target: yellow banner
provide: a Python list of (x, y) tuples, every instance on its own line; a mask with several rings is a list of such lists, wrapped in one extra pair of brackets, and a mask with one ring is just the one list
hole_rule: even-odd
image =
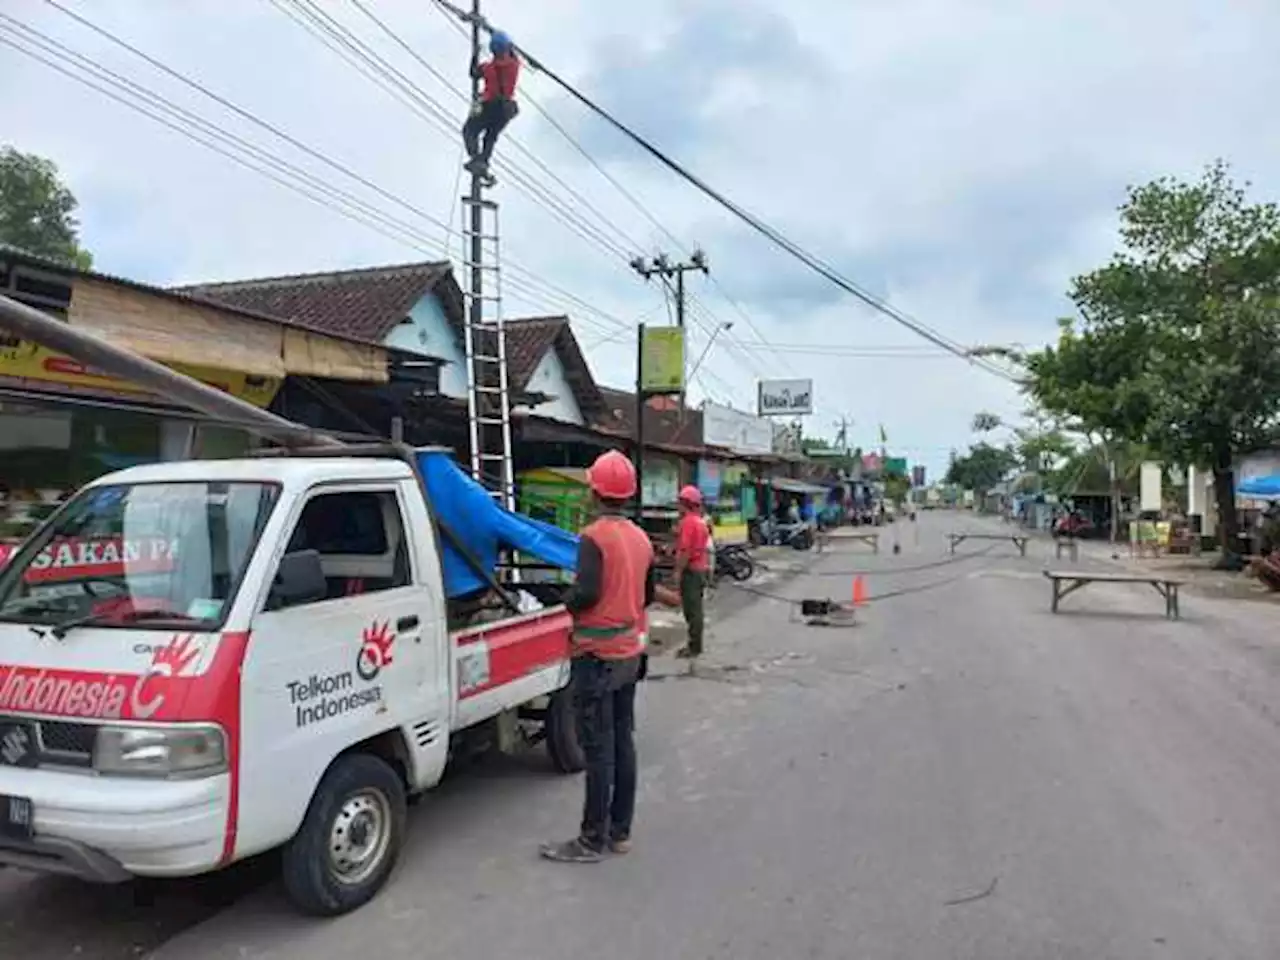
[[(86, 366), (71, 358), (29, 341), (16, 340), (0, 337), (0, 375), (131, 394), (149, 394), (147, 390), (131, 382), (116, 378)], [(210, 367), (171, 363), (168, 367), (261, 408), (267, 407), (280, 387), (279, 378), (262, 377)]]
[(678, 393), (683, 389), (684, 373), (684, 345), (683, 330), (677, 327), (658, 327), (644, 329), (640, 383), (643, 391), (651, 393)]

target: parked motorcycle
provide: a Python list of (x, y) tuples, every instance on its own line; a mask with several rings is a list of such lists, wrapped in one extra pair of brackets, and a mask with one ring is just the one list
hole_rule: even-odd
[(777, 546), (790, 546), (798, 550), (809, 550), (814, 544), (814, 535), (812, 526), (808, 522), (790, 523), (781, 523), (771, 518), (760, 518), (751, 530), (752, 542), (758, 545)]
[(727, 576), (739, 583), (748, 580), (753, 576), (755, 571), (754, 561), (744, 544), (730, 544), (715, 547), (715, 575), (717, 579)]

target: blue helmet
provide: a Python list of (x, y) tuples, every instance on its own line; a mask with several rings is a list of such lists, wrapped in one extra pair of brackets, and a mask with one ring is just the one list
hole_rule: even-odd
[(504, 54), (509, 53), (513, 50), (514, 45), (509, 35), (499, 29), (492, 32), (489, 45), (490, 51), (495, 54)]

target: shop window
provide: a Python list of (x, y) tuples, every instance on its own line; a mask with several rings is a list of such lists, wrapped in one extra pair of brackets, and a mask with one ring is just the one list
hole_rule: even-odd
[(74, 486), (70, 473), (69, 461), (72, 438), (72, 418), (70, 412), (41, 410), (37, 407), (13, 404), (6, 401), (0, 414), (0, 540), (21, 540), (50, 514)]
[(287, 552), (314, 550), (319, 553), (327, 589), (325, 599), (329, 600), (404, 587), (411, 583), (409, 553), (398, 497), (391, 491), (318, 494), (306, 504), (288, 544)]

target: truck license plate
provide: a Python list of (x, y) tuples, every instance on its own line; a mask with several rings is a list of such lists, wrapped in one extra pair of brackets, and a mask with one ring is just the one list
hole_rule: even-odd
[(32, 802), (29, 798), (0, 795), (0, 834), (21, 840), (30, 840), (34, 834), (34, 811)]

